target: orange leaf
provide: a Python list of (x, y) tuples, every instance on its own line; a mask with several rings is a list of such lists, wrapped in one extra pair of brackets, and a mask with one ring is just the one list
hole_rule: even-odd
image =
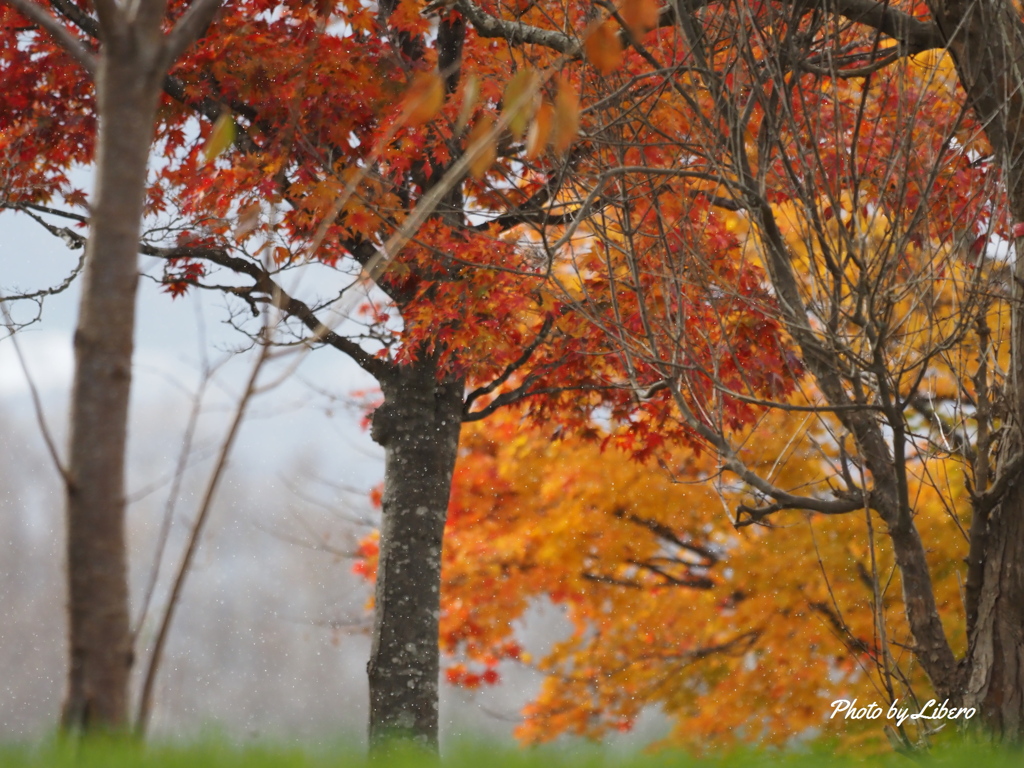
[(475, 179), (480, 180), (491, 166), (497, 157), (496, 144), (496, 137), (491, 135), (494, 124), (494, 119), (487, 115), (483, 115), (475, 124), (467, 140), (466, 153), (476, 153), (469, 166), (471, 176)]
[(619, 14), (631, 34), (638, 37), (657, 27), (660, 14), (659, 0), (623, 0), (619, 10)]
[(594, 67), (602, 74), (608, 74), (617, 68), (622, 64), (624, 53), (623, 45), (618, 35), (618, 25), (611, 21), (605, 21), (592, 32), (586, 39), (584, 43), (584, 50), (587, 58)]
[(405, 106), (403, 112), (404, 121), (411, 125), (419, 125), (432, 119), (440, 110), (444, 102), (444, 84), (439, 74), (435, 72), (420, 72), (415, 75), (405, 98)]
[(517, 18), (525, 13), (535, 5), (536, 0), (512, 0), (508, 4), (512, 12)]
[(561, 153), (569, 148), (577, 136), (579, 129), (579, 111), (578, 96), (572, 85), (564, 78), (560, 78), (558, 82), (554, 110), (554, 124), (552, 140), (552, 144), (556, 153)]
[(554, 108), (546, 102), (540, 106), (528, 132), (526, 148), (526, 155), (528, 159), (533, 159), (542, 154), (548, 142), (554, 122)]

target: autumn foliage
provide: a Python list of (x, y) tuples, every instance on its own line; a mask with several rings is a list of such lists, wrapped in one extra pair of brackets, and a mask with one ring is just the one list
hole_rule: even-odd
[[(442, 646), (452, 657), (448, 681), (470, 688), (497, 681), (502, 660), (534, 664), (548, 675), (543, 690), (526, 711), (520, 734), (527, 741), (628, 729), (645, 706), (657, 705), (677, 723), (671, 739), (695, 747), (743, 741), (778, 743), (822, 731), (856, 742), (883, 739), (881, 723), (828, 721), (829, 703), (837, 698), (923, 703), (933, 685), (917, 663), (891, 533), (895, 519), (870, 511), (864, 461), (852, 453), (850, 412), (874, 410), (894, 426), (903, 497), (921, 540), (939, 620), (954, 654), (968, 648), (962, 586), (977, 464), (966, 444), (986, 387), (1006, 369), (1007, 318), (999, 266), (984, 255), (1011, 233), (987, 142), (963, 103), (949, 58), (889, 56), (875, 33), (846, 26), (833, 30), (847, 52), (840, 66), (815, 57), (809, 19), (792, 20), (781, 7), (712, 6), (698, 12), (716, 42), (688, 49), (679, 30), (656, 29), (628, 51), (612, 22), (602, 22), (584, 45), (591, 67), (579, 70), (584, 136), (601, 136), (576, 158), (575, 174), (556, 199), (562, 210), (593, 210), (552, 264), (557, 299), (607, 333), (616, 352), (594, 364), (611, 379), (629, 380), (633, 396), (567, 428), (554, 406), (502, 413), (464, 433), (446, 537)], [(572, 631), (546, 658), (533, 659), (511, 626), (537, 599), (561, 606)], [(633, 87), (656, 62), (678, 66), (685, 93)], [(788, 72), (779, 52), (785, 42), (811, 41), (804, 71)], [(806, 337), (793, 339), (785, 289), (807, 309)], [(829, 363), (806, 364), (814, 338), (825, 339)], [(887, 734), (898, 745), (935, 737), (920, 731)], [(538, 428), (527, 416), (540, 412), (562, 427)], [(829, 513), (799, 511), (801, 502)]]
[[(833, 520), (817, 514), (795, 513), (779, 518), (771, 530), (734, 529), (729, 511), (748, 499), (742, 488), (722, 477), (714, 456), (678, 449), (670, 466), (635, 461), (621, 450), (595, 442), (553, 440), (549, 430), (529, 427), (515, 411), (504, 411), (484, 424), (466, 428), (455, 478), (445, 548), (441, 645), (448, 657), (447, 682), (470, 689), (500, 682), (501, 662), (528, 664), (547, 675), (539, 697), (525, 709), (517, 735), (531, 743), (569, 734), (597, 738), (610, 731), (630, 729), (645, 707), (658, 706), (674, 723), (670, 741), (698, 750), (750, 741), (777, 744), (818, 731), (863, 746), (882, 737), (878, 723), (828, 721), (829, 704), (836, 699), (884, 700), (887, 688), (928, 690), (920, 672), (910, 668), (903, 679), (887, 679), (885, 653), (904, 666), (909, 635), (903, 619), (899, 581), (884, 534), (863, 513)], [(955, 561), (963, 541), (952, 511), (965, 511), (965, 490), (955, 467), (932, 461), (914, 482), (920, 525), (937, 547), (930, 553), (945, 616), (952, 627), (963, 621)], [(775, 481), (821, 487), (827, 474), (827, 458), (801, 418), (778, 417), (762, 421), (747, 433), (743, 455), (750, 466), (773, 468)], [(567, 620), (566, 632), (546, 656), (536, 656), (515, 627), (538, 601), (556, 606)], [(375, 553), (372, 537), (362, 544), (356, 572), (372, 577)]]
[[(672, 738), (692, 744), (755, 740), (778, 743), (823, 727), (829, 700), (844, 695), (894, 700), (928, 688), (957, 692), (956, 657), (968, 645), (978, 573), (969, 574), (965, 617), (958, 586), (969, 528), (994, 477), (988, 469), (1008, 414), (999, 398), (1008, 365), (1008, 271), (998, 252), (1021, 233), (1007, 213), (998, 158), (957, 79), (963, 74), (920, 26), (930, 10), (919, 4), (894, 3), (903, 31), (854, 12), (772, 2), (660, 3), (500, 2), (245, 2), (228, 3), (206, 36), (173, 71), (162, 102), (155, 146), (163, 158), (149, 192), (148, 213), (171, 220), (146, 241), (167, 263), (164, 280), (175, 295), (223, 270), (251, 277), (255, 285), (226, 289), (256, 313), (270, 303), (285, 312), (294, 336), (343, 350), (381, 381), (386, 400), (372, 420), (376, 439), (396, 445), (404, 375), (427, 371), (423, 402), (445, 390), (468, 427), (462, 437), (447, 523), (441, 648), (453, 658), (446, 679), (469, 688), (498, 682), (500, 662), (535, 663), (549, 675), (520, 732), (528, 740), (629, 728), (645, 705), (658, 705), (679, 724)], [(89, 157), (88, 88), (52, 96), (40, 59), (63, 81), (75, 65), (5, 8), (2, 86), (23, 119), (0, 118), (4, 158), (44, 157), (13, 172), (5, 192), (8, 207), (84, 202), (65, 177), (70, 164)], [(308, 319), (336, 299), (318, 294), (305, 305), (283, 298), (274, 279), (313, 260), (336, 271), (360, 305), (344, 335)], [(544, 658), (531, 661), (510, 623), (541, 598), (563, 607), (573, 633)], [(367, 541), (356, 567), (371, 578), (379, 551)], [(413, 503), (385, 490), (384, 509)], [(900, 582), (912, 582), (913, 599), (903, 601)]]

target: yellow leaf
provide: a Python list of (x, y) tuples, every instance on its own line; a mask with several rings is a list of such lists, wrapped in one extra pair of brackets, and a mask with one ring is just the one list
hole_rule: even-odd
[(556, 153), (561, 153), (567, 150), (576, 138), (579, 128), (579, 111), (578, 96), (572, 85), (564, 78), (559, 78), (555, 100), (552, 144)]
[(479, 79), (472, 73), (467, 79), (463, 87), (462, 98), (462, 102), (456, 124), (455, 129), (456, 133), (461, 132), (468, 123), (478, 99), (480, 90)]
[(203, 151), (206, 162), (210, 162), (231, 146), (235, 138), (236, 128), (232, 116), (228, 111), (224, 111), (218, 118), (206, 143)]
[(475, 124), (467, 140), (466, 152), (474, 155), (469, 168), (471, 176), (475, 179), (480, 180), (491, 166), (497, 157), (496, 145), (496, 137), (491, 135), (494, 124), (494, 119), (487, 115), (483, 115)]
[(548, 142), (554, 122), (554, 107), (545, 101), (539, 108), (534, 120), (530, 126), (527, 137), (526, 154), (527, 159), (533, 159), (542, 154)]
[(619, 10), (620, 16), (631, 34), (638, 37), (657, 27), (660, 14), (659, 0), (623, 0)]
[(502, 101), (503, 105), (503, 114), (508, 116), (508, 125), (514, 137), (518, 140), (522, 140), (534, 109), (535, 96), (539, 82), (537, 71), (531, 69), (521, 69), (506, 86)]
[(440, 110), (444, 102), (444, 84), (438, 72), (420, 72), (415, 75), (405, 98), (405, 105), (403, 113), (404, 121), (411, 125), (419, 125), (432, 119)]
[(618, 25), (611, 21), (606, 21), (591, 32), (584, 42), (584, 50), (587, 58), (596, 69), (602, 74), (608, 74), (620, 66), (623, 60), (624, 50), (617, 31)]

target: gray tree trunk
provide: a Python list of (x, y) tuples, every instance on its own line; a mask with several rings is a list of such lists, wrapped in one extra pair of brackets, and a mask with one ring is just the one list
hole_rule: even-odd
[(140, 68), (138, 57), (117, 49), (102, 56), (97, 79), (100, 125), (97, 170), (80, 313), (74, 339), (75, 358), (67, 500), (67, 552), (69, 583), (70, 675), (63, 715), (64, 728), (99, 726), (121, 728), (127, 724), (129, 675), (132, 661), (124, 522), (124, 461), (133, 346), (139, 231), (145, 196), (147, 165), (159, 92), (159, 76)]
[(369, 737), (372, 749), (378, 749), (392, 739), (411, 740), (436, 752), (438, 735), (438, 707), (440, 580), (442, 543), (462, 416), (464, 385), (461, 380), (438, 380), (436, 367), (430, 359), (397, 368), (381, 380), (385, 401), (373, 416), (372, 437), (385, 448), (385, 482), (372, 647), (368, 670), (370, 693)]
[(128, 726), (128, 686), (133, 654), (129, 615), (125, 526), (124, 470), (135, 319), (139, 238), (147, 186), (147, 167), (163, 80), (169, 66), (206, 28), (219, 5), (219, 0), (196, 0), (165, 37), (161, 31), (167, 8), (167, 0), (140, 0), (126, 5), (107, 0), (94, 0), (98, 21), (80, 13), (82, 29), (94, 29), (102, 44), (98, 62), (46, 12), (29, 0), (8, 0), (49, 32), (95, 75), (99, 129), (96, 170), (80, 312), (74, 338), (75, 370), (72, 393), (70, 448), (66, 477), (67, 559), (70, 662), (67, 693), (62, 712), (62, 726), (67, 729), (102, 728), (120, 730)]

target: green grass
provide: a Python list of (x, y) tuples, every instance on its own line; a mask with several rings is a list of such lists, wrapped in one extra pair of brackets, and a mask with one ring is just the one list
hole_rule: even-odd
[[(544, 749), (514, 750), (489, 748), (486, 744), (465, 744), (449, 749), (442, 763), (445, 768), (642, 768), (841, 768), (870, 765), (879, 768), (1017, 768), (1024, 766), (1024, 752), (995, 749), (987, 745), (963, 743), (911, 759), (894, 753), (865, 757), (841, 756), (823, 744), (804, 751), (784, 752), (736, 752), (714, 758), (695, 759), (680, 753), (666, 752), (628, 757), (603, 752), (597, 747), (578, 750)], [(202, 742), (190, 745), (150, 744), (108, 740), (75, 741), (63, 740), (31, 745), (0, 746), (0, 768), (342, 768), (360, 768), (368, 763), (361, 749), (340, 746), (307, 750), (266, 745), (243, 747), (220, 741)], [(418, 768), (433, 763), (421, 754), (400, 752), (373, 762), (373, 768)]]

